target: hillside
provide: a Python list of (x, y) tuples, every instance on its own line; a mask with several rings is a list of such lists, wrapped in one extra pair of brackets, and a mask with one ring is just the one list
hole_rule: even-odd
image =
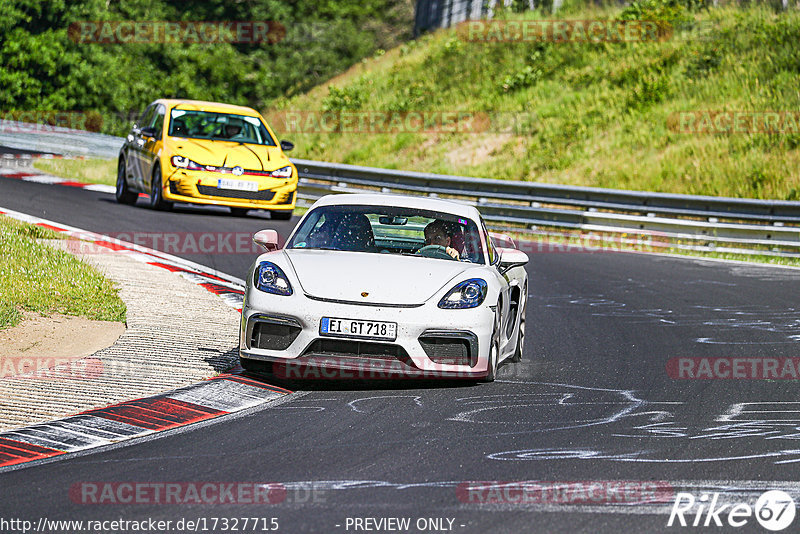
[[(800, 199), (800, 138), (795, 121), (800, 110), (800, 14), (796, 11), (777, 13), (767, 7), (729, 8), (690, 11), (673, 1), (645, 0), (624, 9), (559, 12), (559, 20), (617, 19), (666, 22), (675, 30), (658, 41), (598, 42), (475, 42), (464, 36), (464, 28), (438, 31), (356, 64), (345, 73), (303, 95), (275, 100), (265, 113), (281, 136), (296, 142), (295, 157), (392, 168), (485, 177), (669, 192), (763, 198)], [(386, 112), (381, 117), (409, 118), (408, 112), (462, 111), (472, 115), (485, 111), (490, 120), (505, 117), (503, 124), (478, 133), (425, 132), (342, 125), (353, 133), (325, 132), (316, 117), (358, 117), (358, 110)], [(730, 112), (726, 119), (744, 121), (735, 133), (715, 133), (713, 125), (716, 112)], [(763, 111), (781, 112), (778, 125), (766, 123), (773, 133), (750, 132)], [(286, 116), (302, 116), (302, 121), (289, 122)], [(685, 130), (693, 123), (700, 133)], [(508, 15), (508, 20), (519, 20), (520, 15)]]

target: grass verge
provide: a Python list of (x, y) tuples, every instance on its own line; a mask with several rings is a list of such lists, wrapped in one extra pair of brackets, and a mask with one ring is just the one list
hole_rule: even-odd
[[(438, 31), (363, 62), (307, 94), (275, 101), (264, 113), (279, 136), (296, 142), (295, 157), (389, 168), (481, 177), (686, 194), (800, 200), (800, 128), (797, 124), (800, 94), (797, 89), (800, 30), (800, 11), (776, 12), (763, 4), (692, 11), (671, 0), (636, 0), (626, 9), (577, 7), (554, 15), (535, 13), (529, 17), (579, 20), (632, 18), (672, 22), (679, 30), (663, 41), (617, 42), (476, 42), (463, 38), (456, 29)], [(328, 133), (337, 123), (300, 119), (292, 123), (287, 116), (366, 112), (394, 113), (457, 112), (499, 114), (512, 120), (480, 133), (417, 132), (413, 127), (393, 127), (391, 122), (341, 125), (352, 133)], [(784, 124), (780, 133), (685, 133), (675, 121), (681, 112), (713, 112), (789, 112), (795, 122)]]
[(112, 283), (93, 268), (65, 251), (57, 250), (37, 241), (41, 239), (59, 239), (59, 235), (53, 231), (0, 216), (0, 329), (10, 328), (20, 321), (23, 309), (45, 315), (53, 313), (82, 316), (95, 320), (124, 322), (126, 317), (126, 307)]
[(93, 183), (109, 185), (115, 185), (116, 181), (116, 175), (117, 161), (104, 159), (37, 159), (34, 163), (34, 168), (52, 175), (80, 182)]

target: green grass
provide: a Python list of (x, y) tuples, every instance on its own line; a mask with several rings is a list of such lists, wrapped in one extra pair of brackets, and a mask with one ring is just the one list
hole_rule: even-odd
[(55, 249), (37, 241), (41, 239), (59, 239), (58, 235), (53, 231), (0, 216), (0, 330), (12, 327), (20, 321), (24, 310), (46, 315), (53, 313), (82, 316), (96, 320), (125, 322), (126, 308), (113, 284), (93, 268), (66, 252)]
[(110, 185), (115, 185), (117, 164), (117, 160), (97, 159), (37, 159), (34, 163), (35, 168), (44, 172), (67, 179), (83, 182)]
[[(264, 113), (281, 138), (291, 139), (298, 146), (291, 156), (353, 164), (471, 176), (678, 193), (757, 198), (800, 199), (800, 134), (695, 134), (670, 130), (670, 115), (683, 111), (706, 110), (747, 111), (800, 110), (800, 11), (777, 13), (762, 5), (746, 8), (719, 8), (694, 13), (659, 0), (646, 0), (634, 3), (642, 11), (610, 9), (561, 11), (555, 19), (639, 17), (643, 20), (669, 19), (685, 24), (675, 37), (662, 42), (594, 43), (480, 43), (463, 41), (455, 30), (442, 30), (360, 63), (342, 75), (304, 95), (275, 101)], [(506, 112), (518, 119), (512, 131), (473, 133), (293, 133), (280, 118), (282, 111), (465, 111)]]
[(709, 252), (701, 251), (693, 251), (674, 248), (670, 248), (666, 252), (672, 254), (689, 256), (703, 258), (710, 258), (757, 263), (797, 267), (800, 267), (800, 258), (776, 256), (750, 255), (734, 253)]

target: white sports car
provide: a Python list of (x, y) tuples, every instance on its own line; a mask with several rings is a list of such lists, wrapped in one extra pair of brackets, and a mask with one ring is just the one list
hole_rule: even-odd
[[(258, 257), (248, 275), (240, 331), (240, 362), (246, 370), (269, 371), (286, 378), (466, 378), (493, 381), (500, 361), (517, 361), (522, 357), (527, 296), (526, 254), (514, 248), (497, 248), (476, 208), (446, 200), (377, 194), (329, 195), (318, 200), (299, 222), (280, 251), (275, 230), (261, 230), (253, 239), (270, 251)], [(514, 244), (507, 236), (502, 236), (506, 244)]]

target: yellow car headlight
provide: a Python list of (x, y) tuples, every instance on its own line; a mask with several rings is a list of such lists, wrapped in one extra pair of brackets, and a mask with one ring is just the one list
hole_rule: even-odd
[(293, 171), (291, 166), (286, 166), (279, 169), (275, 170), (270, 173), (270, 176), (276, 178), (288, 178), (292, 176)]
[(190, 170), (203, 170), (203, 166), (183, 156), (176, 155), (171, 158), (171, 162), (174, 167), (179, 168), (184, 168)]

